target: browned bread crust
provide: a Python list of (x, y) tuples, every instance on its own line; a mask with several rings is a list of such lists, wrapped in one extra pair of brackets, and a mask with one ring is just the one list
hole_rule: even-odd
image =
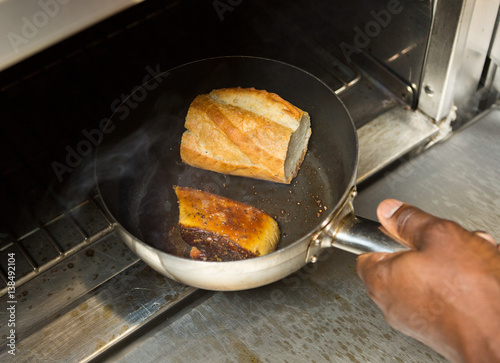
[(181, 143), (181, 157), (184, 162), (192, 166), (227, 174), (238, 175), (284, 183), (289, 183), (297, 174), (307, 149), (307, 143), (311, 133), (308, 114), (275, 94), (251, 88), (216, 89), (209, 94), (197, 96), (190, 106), (186, 117), (185, 126), (187, 130), (183, 135)]

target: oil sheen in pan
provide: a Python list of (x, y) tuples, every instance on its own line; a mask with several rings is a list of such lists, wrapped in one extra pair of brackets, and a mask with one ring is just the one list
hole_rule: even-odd
[(307, 153), (298, 175), (289, 185), (236, 176), (231, 176), (191, 167), (181, 162), (179, 155), (179, 148), (178, 144), (167, 149), (160, 158), (149, 178), (145, 178), (137, 221), (142, 240), (156, 248), (171, 254), (188, 258), (190, 247), (181, 239), (178, 227), (178, 209), (177, 198), (173, 189), (174, 185), (185, 186), (202, 190), (243, 202), (263, 210), (275, 218), (280, 227), (281, 237), (277, 248), (282, 248), (302, 237), (319, 225), (341, 197), (338, 190), (330, 184), (332, 179), (328, 177), (331, 172), (321, 159), (321, 153), (317, 153), (313, 146)]

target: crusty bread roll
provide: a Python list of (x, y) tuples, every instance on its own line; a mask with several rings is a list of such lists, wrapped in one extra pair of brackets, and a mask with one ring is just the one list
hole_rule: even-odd
[(289, 184), (297, 174), (306, 152), (311, 132), (309, 115), (272, 92), (241, 87), (214, 90), (208, 94), (198, 95), (191, 104), (186, 117), (185, 126), (187, 130), (183, 135), (181, 143), (181, 157), (184, 162), (192, 166), (222, 173), (243, 176)]

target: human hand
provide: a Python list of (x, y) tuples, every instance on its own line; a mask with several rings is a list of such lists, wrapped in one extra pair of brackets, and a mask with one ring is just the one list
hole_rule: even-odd
[(396, 329), (421, 341), (454, 362), (500, 362), (500, 250), (493, 237), (483, 232), (470, 232), (453, 222), (438, 218), (417, 208), (389, 198), (379, 205), (377, 215), (386, 233), (402, 244), (409, 246), (412, 250), (394, 253), (369, 253), (358, 256), (357, 272), (365, 284), (369, 295), (381, 309), (387, 322)]

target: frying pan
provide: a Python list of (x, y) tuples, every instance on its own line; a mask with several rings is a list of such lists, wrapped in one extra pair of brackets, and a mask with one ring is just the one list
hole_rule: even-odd
[[(377, 223), (355, 217), (352, 206), (355, 190), (358, 156), (357, 134), (351, 118), (343, 104), (325, 83), (301, 69), (278, 61), (261, 58), (237, 56), (206, 59), (186, 64), (159, 75), (138, 88), (117, 108), (108, 125), (104, 139), (96, 151), (95, 172), (98, 191), (105, 207), (114, 220), (117, 232), (123, 240), (143, 261), (163, 275), (188, 285), (210, 290), (237, 290), (253, 288), (274, 282), (296, 271), (309, 262), (315, 262), (324, 248), (335, 246), (356, 253), (375, 251), (394, 252), (405, 248), (381, 232)], [(199, 94), (208, 93), (213, 89), (238, 86), (253, 87), (275, 93), (310, 114), (312, 134), (304, 161), (297, 177), (288, 185), (236, 176), (231, 176), (194, 168), (183, 163), (180, 158), (180, 142), (186, 113), (192, 100)], [(189, 258), (189, 247), (183, 242), (178, 229), (178, 205), (173, 185), (186, 186), (203, 190), (244, 202), (265, 211), (276, 218), (282, 233), (276, 252), (247, 260), (224, 262), (196, 261)]]

